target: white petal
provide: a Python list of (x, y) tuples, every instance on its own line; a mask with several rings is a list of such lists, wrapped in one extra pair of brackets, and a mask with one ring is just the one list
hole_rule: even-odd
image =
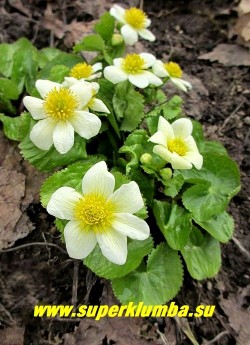
[(154, 64), (156, 60), (155, 56), (149, 53), (142, 53), (140, 54), (139, 54), (142, 59), (143, 57), (144, 62), (145, 60), (144, 68), (146, 69), (150, 67)]
[(102, 69), (102, 63), (100, 62), (96, 63), (92, 66), (94, 72), (95, 72)]
[(57, 189), (51, 196), (50, 200), (47, 206), (47, 209), (48, 213), (56, 217), (61, 219), (72, 220), (74, 217), (74, 211), (75, 205), (78, 200), (82, 198), (81, 194), (77, 192), (73, 188), (69, 187), (60, 187), (62, 188)]
[(183, 157), (180, 156), (174, 152), (173, 151), (172, 157), (171, 164), (174, 169), (190, 169), (192, 168), (192, 164), (187, 160)]
[(135, 44), (138, 40), (138, 35), (136, 30), (129, 25), (127, 24), (126, 24), (122, 26), (121, 30), (121, 34), (125, 42), (125, 44), (130, 45), (131, 45)]
[(122, 71), (118, 68), (114, 66), (107, 66), (104, 70), (104, 77), (108, 80), (114, 84), (115, 84), (119, 83), (128, 79), (128, 78), (127, 74)]
[(99, 118), (94, 114), (90, 113), (86, 111), (75, 111), (75, 115), (70, 121), (76, 133), (77, 133), (82, 137), (86, 139), (90, 139), (98, 134), (101, 126), (101, 122)]
[(90, 83), (92, 87), (92, 91), (93, 90), (95, 94), (98, 93), (99, 89), (100, 89), (100, 85), (96, 82), (92, 82)]
[(189, 152), (183, 157), (187, 160), (193, 164), (196, 168), (196, 169), (200, 170), (202, 168), (203, 162), (203, 156), (198, 152)]
[(174, 133), (171, 125), (164, 117), (160, 116), (159, 118), (158, 127), (158, 131), (162, 131), (167, 140), (172, 140), (174, 137)]
[(167, 139), (164, 134), (163, 131), (157, 131), (154, 135), (149, 138), (150, 143), (151, 142), (165, 146), (166, 146), (167, 142)]
[(75, 83), (79, 82), (79, 80), (73, 77), (65, 77), (64, 79), (64, 83), (63, 81), (62, 86), (69, 88), (75, 84)]
[(86, 257), (92, 252), (95, 247), (97, 243), (96, 237), (92, 231), (87, 231), (81, 228), (81, 224), (79, 222), (75, 221), (69, 221), (65, 227), (64, 232), (65, 241), (66, 245), (67, 251), (70, 257), (76, 259), (82, 259)]
[(86, 106), (91, 99), (92, 97), (92, 88), (91, 83), (81, 80), (71, 86), (70, 86), (69, 90), (72, 91), (72, 92), (77, 99), (78, 103), (78, 105), (77, 109), (81, 110), (82, 109)]
[(122, 7), (118, 5), (114, 5), (110, 10), (110, 14), (118, 20), (119, 22), (124, 23), (125, 23), (125, 21), (124, 17), (125, 11)]
[(64, 154), (66, 153), (73, 147), (74, 143), (74, 129), (70, 122), (66, 121), (65, 122), (61, 121), (59, 122), (58, 122), (54, 130), (53, 135), (53, 139), (54, 145), (56, 149), (59, 153)]
[(117, 213), (119, 214), (115, 214), (115, 218), (113, 222), (112, 221), (112, 226), (115, 230), (124, 235), (136, 240), (144, 240), (148, 238), (150, 233), (150, 230), (148, 224), (143, 220), (139, 218), (138, 217), (128, 213)]
[(140, 210), (144, 205), (144, 204), (140, 190), (136, 182), (133, 181), (123, 185), (113, 193), (109, 199), (111, 201), (114, 203), (116, 213), (134, 213)]
[(53, 144), (53, 132), (55, 128), (56, 124), (57, 123), (53, 120), (49, 118), (38, 121), (31, 130), (30, 134), (30, 138), (31, 140), (36, 146), (42, 150), (49, 150)]
[(139, 37), (140, 35), (142, 38), (151, 42), (155, 41), (156, 38), (154, 34), (150, 31), (145, 28), (144, 29), (138, 30)]
[(181, 138), (185, 138), (191, 135), (193, 128), (193, 126), (191, 120), (185, 118), (181, 118), (173, 122), (171, 125), (174, 132), (175, 137)]
[(151, 20), (148, 18), (146, 18), (145, 22), (145, 26), (146, 28), (150, 26), (151, 24)]
[(102, 162), (97, 163), (88, 170), (84, 176), (82, 182), (82, 189), (84, 194), (100, 194), (105, 198), (109, 198), (109, 197), (113, 192), (115, 184), (115, 179), (113, 175), (109, 172), (108, 172), (106, 163), (104, 161), (100, 161)]
[(159, 86), (163, 84), (162, 80), (156, 76), (152, 73), (148, 71), (145, 71), (144, 73), (147, 77), (148, 80), (150, 84), (155, 86)]
[(199, 152), (195, 141), (193, 137), (191, 135), (187, 137), (186, 137), (184, 141), (185, 141), (185, 143), (188, 147), (188, 151), (191, 152), (189, 151), (194, 152)]
[[(97, 73), (93, 74), (89, 77), (87, 78), (84, 79), (88, 81), (89, 81), (100, 78), (102, 74), (102, 72)], [(83, 80), (82, 78), (81, 80)]]
[(37, 80), (35, 84), (36, 88), (40, 94), (42, 98), (45, 98), (48, 93), (55, 88), (58, 89), (59, 89), (63, 86), (61, 84), (48, 80)]
[(29, 96), (25, 96), (23, 99), (24, 106), (27, 108), (33, 118), (33, 119), (38, 120), (43, 119), (46, 117), (45, 113), (43, 109), (43, 105), (44, 101), (38, 98)]
[(110, 112), (104, 103), (99, 99), (95, 98), (93, 101), (93, 102), (90, 107), (90, 109), (94, 111), (101, 112), (109, 114)]
[(118, 265), (122, 265), (125, 264), (127, 257), (127, 237), (119, 233), (112, 229), (108, 229), (108, 230), (101, 234), (96, 234), (97, 241), (99, 245), (103, 255), (110, 261)]
[(146, 74), (142, 73), (134, 75), (130, 74), (129, 77), (130, 78), (128, 78), (131, 83), (139, 88), (146, 88), (149, 84), (148, 78), (147, 78)]
[(124, 58), (117, 58), (113, 60), (113, 62), (114, 66), (119, 68), (120, 69), (124, 60)]
[(164, 67), (164, 64), (161, 62), (163, 61), (157, 60), (152, 67), (153, 73), (159, 77), (165, 77), (169, 76), (168, 72), (167, 71)]
[(190, 83), (179, 78), (177, 78), (171, 77), (171, 80), (175, 86), (176, 86), (183, 91), (186, 92), (193, 87), (192, 86)]
[(168, 162), (171, 162), (172, 160), (172, 158), (173, 154), (165, 147), (161, 145), (156, 145), (155, 147), (154, 145), (153, 152), (155, 153), (164, 159)]

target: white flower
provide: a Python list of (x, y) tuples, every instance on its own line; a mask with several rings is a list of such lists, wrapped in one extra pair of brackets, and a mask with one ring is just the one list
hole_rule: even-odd
[(39, 148), (43, 150), (48, 150), (54, 145), (57, 151), (62, 154), (66, 153), (74, 146), (74, 131), (84, 138), (89, 139), (98, 134), (101, 126), (101, 121), (96, 115), (84, 110), (83, 110), (92, 98), (92, 85), (83, 81), (79, 81), (68, 88), (65, 87), (61, 84), (46, 80), (36, 80), (36, 87), (38, 91), (43, 99), (27, 96), (23, 100), (25, 106), (28, 110), (33, 118), (38, 121), (31, 130), (30, 135), (31, 141)]
[(203, 158), (200, 154), (197, 147), (195, 141), (191, 135), (192, 134), (193, 126), (191, 120), (183, 118), (175, 121), (171, 124), (164, 118), (160, 116), (158, 124), (158, 129), (156, 133), (148, 139), (150, 141), (159, 145), (153, 147), (153, 152), (157, 154), (171, 164), (174, 169), (192, 169), (192, 164), (199, 170), (201, 169), (203, 162)]
[(151, 21), (143, 11), (137, 8), (133, 7), (126, 10), (121, 7), (115, 4), (110, 10), (110, 14), (119, 22), (123, 25), (121, 29), (121, 34), (126, 44), (131, 45), (138, 41), (138, 35), (143, 38), (150, 41), (155, 41), (155, 36), (146, 28), (150, 26)]
[(85, 80), (90, 81), (94, 79), (100, 78), (102, 73), (101, 72), (97, 73), (94, 73), (102, 69), (102, 63), (97, 63), (93, 65), (90, 65), (84, 62), (76, 64), (73, 68), (72, 67), (69, 73), (70, 77), (66, 77), (65, 79), (70, 81), (70, 80), (74, 81), (79, 80)]
[(134, 181), (123, 185), (114, 192), (115, 178), (107, 169), (106, 163), (103, 161), (96, 164), (87, 171), (82, 181), (82, 194), (69, 187), (61, 187), (53, 193), (47, 207), (48, 213), (58, 218), (69, 220), (64, 230), (64, 234), (67, 250), (70, 257), (77, 259), (82, 259), (88, 256), (93, 250), (98, 242), (103, 255), (110, 261), (121, 266), (126, 262), (127, 256), (127, 236), (133, 239), (140, 240), (145, 240), (149, 235), (149, 228), (146, 222), (132, 214), (138, 211), (143, 207), (143, 200), (138, 186)]
[(182, 79), (181, 80), (182, 75), (182, 71), (180, 67), (177, 63), (172, 62), (164, 63), (160, 60), (156, 60), (156, 61), (152, 67), (154, 74), (158, 76), (163, 78), (165, 77), (169, 77), (173, 84), (183, 91), (187, 91), (192, 88), (192, 85), (188, 82)]
[(136, 54), (132, 54), (127, 54), (126, 58), (118, 58), (114, 59), (114, 66), (107, 66), (104, 70), (104, 77), (108, 80), (115, 84), (123, 81), (128, 80), (134, 85), (140, 88), (146, 88), (150, 84), (157, 86), (162, 85), (161, 79), (157, 77), (151, 72), (146, 69), (150, 68), (157, 59), (151, 54), (147, 53)]

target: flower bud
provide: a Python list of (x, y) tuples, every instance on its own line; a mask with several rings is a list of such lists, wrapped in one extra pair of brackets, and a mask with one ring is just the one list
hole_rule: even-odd
[(169, 168), (163, 168), (165, 169), (161, 169), (160, 172), (161, 177), (165, 180), (168, 180), (172, 178), (172, 170)]
[(123, 41), (123, 37), (119, 34), (113, 34), (111, 41), (112, 46), (116, 46), (122, 44), (124, 40)]
[(152, 158), (151, 154), (147, 153), (144, 153), (140, 158), (140, 162), (143, 164), (150, 164), (152, 160)]

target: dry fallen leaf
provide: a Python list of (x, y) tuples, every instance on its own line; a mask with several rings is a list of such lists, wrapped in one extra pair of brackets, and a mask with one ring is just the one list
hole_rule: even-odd
[(241, 0), (240, 4), (239, 2), (238, 10), (239, 14), (243, 14), (250, 13), (250, 0)]
[(250, 47), (250, 0), (243, 0), (239, 3), (238, 10), (238, 19), (235, 25), (230, 31), (229, 35), (232, 36), (236, 34), (237, 35), (238, 35), (237, 41), (238, 43), (247, 47)]
[(0, 330), (0, 333), (1, 345), (23, 345), (24, 343), (24, 334), (25, 328), (23, 327), (13, 326), (5, 329)]
[(198, 58), (201, 59), (213, 61), (217, 61), (221, 63), (226, 66), (250, 66), (250, 55), (247, 49), (244, 48), (234, 44), (219, 44), (212, 50), (214, 51), (199, 56)]

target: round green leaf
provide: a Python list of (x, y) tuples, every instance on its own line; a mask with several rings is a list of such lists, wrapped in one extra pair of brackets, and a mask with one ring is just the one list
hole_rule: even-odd
[[(218, 241), (214, 238), (207, 234), (202, 238), (201, 234), (199, 230), (195, 228), (193, 228), (194, 233), (192, 235), (192, 241), (190, 240), (188, 244), (184, 248), (181, 252), (187, 266), (187, 268), (191, 276), (195, 279), (201, 280), (203, 279), (212, 277), (217, 274), (221, 265), (221, 258), (220, 245)], [(196, 236), (197, 242), (195, 239)]]
[(126, 263), (123, 265), (117, 265), (107, 260), (102, 254), (100, 249), (98, 245), (97, 245), (92, 253), (84, 260), (84, 264), (96, 274), (101, 277), (108, 279), (112, 279), (122, 277), (134, 270), (139, 266), (144, 256), (148, 255), (151, 251), (153, 247), (153, 242), (151, 236), (149, 238), (143, 241), (139, 241), (135, 240), (130, 242), (128, 245), (128, 255)]
[(111, 280), (114, 293), (123, 305), (132, 302), (137, 303), (142, 302), (147, 305), (154, 305), (163, 304), (175, 297), (182, 285), (183, 273), (181, 261), (177, 252), (168, 247), (168, 245), (163, 243), (153, 250), (149, 257), (147, 264), (147, 267), (140, 267), (137, 270), (130, 273), (124, 277)]

